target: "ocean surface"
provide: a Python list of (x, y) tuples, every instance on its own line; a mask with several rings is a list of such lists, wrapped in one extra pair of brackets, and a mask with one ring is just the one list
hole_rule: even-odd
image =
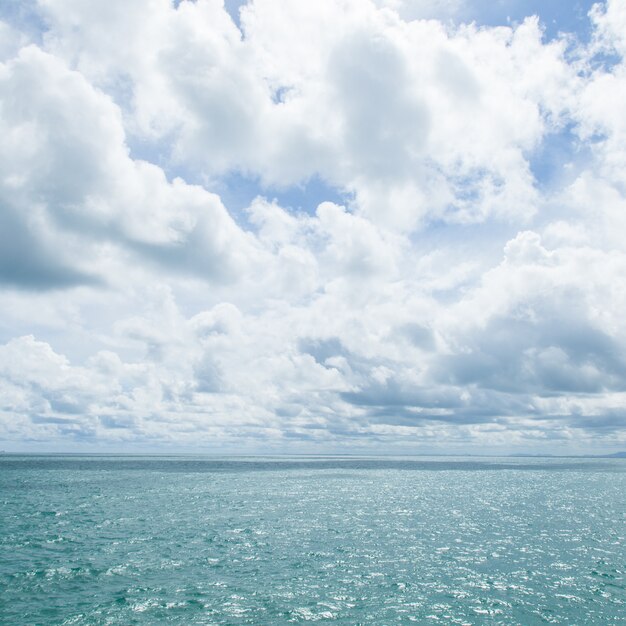
[(263, 625), (315, 622), (352, 625), (363, 624), (565, 624), (626, 625), (626, 459), (452, 458), (232, 458), (141, 456), (18, 456), (0, 455), (0, 625), (184, 624)]

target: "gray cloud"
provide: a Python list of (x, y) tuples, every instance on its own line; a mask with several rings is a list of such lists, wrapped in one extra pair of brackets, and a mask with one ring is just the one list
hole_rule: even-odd
[(6, 204), (0, 210), (0, 282), (14, 287), (38, 290), (66, 288), (78, 285), (97, 285), (103, 283), (98, 277), (79, 270), (63, 259), (63, 250), (55, 250), (52, 245), (42, 241), (14, 211)]
[(324, 365), (327, 359), (336, 356), (345, 356), (349, 355), (349, 351), (342, 345), (341, 340), (337, 337), (325, 339), (301, 338), (298, 343), (299, 350), (304, 353), (313, 356), (317, 363)]
[(582, 393), (600, 392), (604, 390), (621, 391), (626, 390), (626, 366), (619, 343), (605, 332), (594, 326), (581, 302), (581, 291), (559, 294), (553, 293), (538, 301), (528, 303), (529, 308), (518, 316), (512, 315), (494, 318), (483, 328), (475, 330), (465, 340), (465, 352), (442, 357), (437, 368), (437, 377), (457, 385), (471, 385), (509, 392), (556, 394), (565, 392)]

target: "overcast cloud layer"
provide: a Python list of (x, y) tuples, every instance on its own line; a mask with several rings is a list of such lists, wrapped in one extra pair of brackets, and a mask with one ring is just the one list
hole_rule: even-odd
[(562, 14), (533, 16), (535, 4), (508, 0), (498, 15), (479, 2), (391, 0), (235, 1), (101, 0), (9, 1), (0, 12), (0, 446), (8, 450), (171, 450), (317, 452), (488, 452), (611, 453), (626, 445), (626, 2), (562, 4)]

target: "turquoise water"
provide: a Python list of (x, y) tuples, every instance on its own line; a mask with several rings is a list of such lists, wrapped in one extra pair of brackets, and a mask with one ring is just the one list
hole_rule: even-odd
[(214, 459), (195, 457), (1, 456), (0, 464), (0, 624), (38, 624), (287, 624), (313, 621), (340, 624), (610, 624), (626, 624), (626, 460), (524, 459), (408, 459), (268, 458)]

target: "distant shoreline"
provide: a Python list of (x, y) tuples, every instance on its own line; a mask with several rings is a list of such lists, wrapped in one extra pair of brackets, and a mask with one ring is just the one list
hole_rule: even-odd
[(610, 454), (563, 455), (553, 454), (526, 454), (522, 453), (508, 454), (439, 453), (395, 454), (330, 453), (326, 454), (316, 453), (247, 453), (241, 454), (233, 453), (193, 452), (108, 452), (22, 451), (8, 451), (0, 450), (0, 456), (55, 456), (98, 457), (195, 457), (218, 458), (224, 459), (229, 458), (243, 459), (250, 458), (307, 458), (336, 458), (373, 459), (382, 458), (388, 459), (399, 458), (505, 458), (516, 459), (520, 458), (581, 459), (626, 459), (626, 450)]

